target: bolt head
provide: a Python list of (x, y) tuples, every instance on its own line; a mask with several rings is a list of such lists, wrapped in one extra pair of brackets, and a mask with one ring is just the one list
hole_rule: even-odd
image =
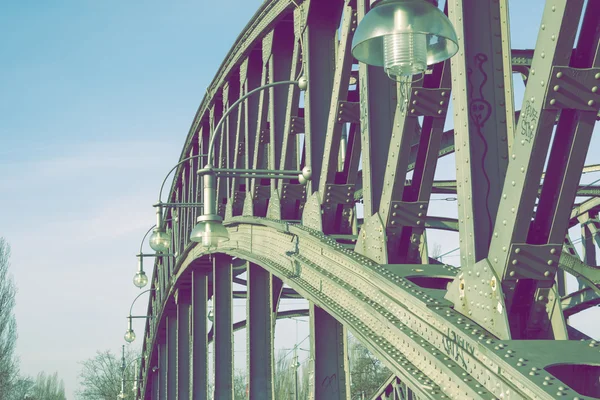
[(298, 79), (298, 86), (301, 91), (306, 91), (308, 86), (308, 81), (306, 77), (304, 76), (303, 76)]

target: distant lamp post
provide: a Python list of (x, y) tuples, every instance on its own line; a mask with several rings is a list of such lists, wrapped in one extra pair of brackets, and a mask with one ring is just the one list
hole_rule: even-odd
[(308, 88), (308, 82), (305, 77), (301, 77), (296, 81), (281, 81), (269, 83), (254, 89), (239, 98), (224, 112), (216, 126), (210, 139), (208, 147), (207, 162), (204, 168), (199, 170), (198, 175), (203, 175), (203, 191), (204, 195), (203, 214), (197, 218), (197, 223), (190, 235), (190, 241), (200, 243), (207, 248), (214, 247), (229, 240), (229, 234), (222, 224), (222, 219), (218, 214), (216, 196), (216, 175), (225, 177), (232, 176), (243, 178), (288, 179), (297, 179), (305, 185), (311, 176), (311, 169), (307, 166), (301, 171), (294, 171), (259, 169), (228, 169), (214, 168), (212, 163), (214, 144), (221, 131), (222, 124), (236, 107), (248, 98), (255, 94), (272, 87), (282, 85), (297, 85), (302, 92)]
[(124, 340), (129, 343), (133, 342), (136, 338), (136, 335), (133, 329), (132, 324), (132, 320), (136, 318), (152, 318), (152, 316), (145, 315), (143, 316), (136, 316), (132, 315), (132, 310), (133, 306), (139, 297), (145, 293), (156, 290), (158, 289), (152, 288), (140, 293), (133, 301), (131, 305), (129, 315), (127, 316), (128, 322), (128, 327), (124, 335)]
[(438, 8), (424, 0), (379, 0), (374, 3), (370, 11), (363, 17), (354, 34), (352, 44), (352, 54), (359, 61), (372, 66), (382, 66), (390, 78), (395, 80), (408, 81), (415, 75), (424, 75), (428, 66), (450, 58), (458, 52), (458, 41), (456, 33), (452, 24), (444, 13)]

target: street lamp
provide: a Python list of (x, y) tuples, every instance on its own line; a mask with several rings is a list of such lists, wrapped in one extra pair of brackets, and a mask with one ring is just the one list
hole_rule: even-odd
[(301, 171), (293, 171), (258, 169), (231, 169), (213, 168), (213, 153), (215, 141), (221, 131), (222, 124), (233, 110), (249, 97), (266, 89), (280, 85), (297, 85), (301, 91), (307, 90), (308, 82), (305, 77), (301, 77), (296, 81), (282, 81), (269, 83), (254, 89), (239, 98), (224, 112), (216, 126), (209, 142), (207, 160), (207, 164), (197, 174), (203, 176), (203, 191), (204, 195), (203, 214), (197, 218), (197, 223), (190, 235), (190, 241), (200, 243), (207, 248), (214, 247), (229, 240), (229, 234), (222, 224), (222, 217), (217, 213), (216, 200), (216, 176), (233, 176), (241, 178), (253, 178), (284, 179), (297, 178), (303, 185), (311, 178), (311, 169), (307, 166)]
[(456, 33), (452, 24), (444, 13), (438, 8), (424, 0), (379, 0), (374, 3), (370, 11), (364, 16), (356, 29), (352, 43), (352, 54), (359, 61), (372, 66), (383, 66), (385, 71), (391, 79), (395, 80), (410, 81), (414, 75), (424, 75), (428, 66), (450, 58), (458, 52), (458, 41)]
[(122, 349), (121, 372), (121, 390), (117, 397), (119, 399), (124, 399), (128, 397), (125, 393), (125, 382), (133, 382), (133, 386), (132, 390), (134, 393), (134, 397), (137, 398), (138, 382), (140, 380), (135, 378), (131, 380), (125, 379), (125, 373), (128, 367), (135, 361), (135, 366), (134, 370), (136, 374), (138, 369), (137, 365), (137, 361), (142, 359), (143, 356), (135, 358), (136, 359), (131, 360), (127, 363), (125, 359), (125, 347), (123, 344)]
[(154, 230), (157, 225), (153, 225), (145, 234), (141, 242), (140, 247), (140, 251), (138, 255), (138, 269), (133, 279), (134, 285), (139, 288), (142, 288), (146, 286), (148, 282), (148, 278), (143, 268), (143, 257), (159, 257), (172, 256), (175, 254), (170, 254), (159, 252), (155, 254), (143, 254), (143, 246), (145, 239), (150, 232)]
[(171, 236), (166, 231), (166, 227), (164, 226), (163, 215), (163, 207), (190, 207), (203, 206), (199, 203), (162, 203), (162, 193), (166, 182), (171, 173), (178, 167), (187, 161), (198, 158), (206, 157), (205, 153), (193, 156), (187, 157), (180, 161), (168, 172), (163, 181), (159, 192), (158, 201), (154, 206), (157, 210), (156, 211), (157, 222), (152, 234), (149, 239), (150, 248), (158, 252), (166, 252), (169, 248), (171, 244)]
[(133, 306), (139, 297), (145, 293), (152, 291), (156, 291), (156, 288), (151, 288), (140, 293), (133, 301), (131, 305), (129, 314), (127, 318), (128, 320), (128, 328), (124, 336), (124, 340), (129, 343), (133, 342), (136, 338), (135, 332), (132, 327), (132, 319), (137, 318), (152, 318), (152, 316), (144, 315), (146, 316), (132, 316), (132, 310)]

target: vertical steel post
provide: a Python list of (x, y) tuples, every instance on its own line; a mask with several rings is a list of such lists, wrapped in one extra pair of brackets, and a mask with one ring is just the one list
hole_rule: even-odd
[[(359, 63), (360, 123), (360, 133), (362, 156), (364, 215), (368, 218), (379, 210), (384, 183), (387, 160), (384, 155), (388, 153), (390, 147), (391, 133), (393, 129), (397, 98), (396, 85), (386, 75), (381, 67), (369, 66), (363, 63)], [(369, 0), (357, 0), (358, 25), (369, 10)]]
[(247, 352), (249, 384), (249, 393), (250, 399), (273, 399), (273, 388), (272, 384), (273, 376), (273, 323), (272, 300), (271, 274), (261, 267), (253, 263), (248, 263), (248, 289), (247, 312)]
[(191, 294), (189, 289), (178, 289), (177, 294), (177, 380), (177, 391), (176, 398), (180, 400), (189, 400), (190, 396), (190, 324)]
[(160, 400), (167, 400), (167, 344), (164, 335), (162, 335), (162, 338), (159, 338), (158, 348), (159, 358), (158, 364), (159, 396)]
[(311, 357), (314, 361), (314, 399), (346, 400), (350, 393), (349, 389), (347, 347), (347, 332), (343, 325), (325, 311), (311, 303), (310, 308), (310, 321)]
[(337, 43), (337, 31), (343, 7), (343, 1), (337, 0), (331, 1), (310, 1), (308, 7), (307, 24), (304, 35), (304, 50), (305, 68), (308, 81), (308, 87), (305, 94), (305, 139), (306, 163), (316, 172), (313, 176), (310, 191), (318, 191), (320, 182), (320, 173), (323, 163), (323, 155), (325, 144), (325, 137), (329, 116), (329, 108), (332, 96), (335, 66), (335, 50)]
[(471, 265), (487, 256), (501, 195), (501, 190), (508, 162), (508, 144), (507, 119), (505, 103), (512, 100), (511, 87), (504, 85), (503, 41), (510, 39), (501, 36), (500, 5), (498, 1), (461, 0), (448, 5), (448, 13), (458, 32), (460, 51), (451, 60), (454, 109), (455, 143), (461, 144), (456, 149), (457, 187), (461, 257), (461, 265)]
[(213, 257), (213, 268), (214, 324), (214, 359), (215, 381), (215, 391), (214, 398), (221, 400), (233, 400), (233, 335), (232, 312), (232, 270), (231, 257), (221, 254), (215, 254)]
[(151, 400), (159, 400), (160, 398), (160, 386), (159, 371), (156, 371), (152, 370), (151, 373)]
[(191, 388), (193, 400), (203, 400), (208, 398), (208, 356), (207, 321), (208, 281), (208, 274), (210, 270), (206, 268), (196, 267), (192, 272), (192, 356), (192, 377)]
[(167, 361), (167, 398), (169, 399), (176, 398), (177, 394), (177, 317), (172, 314), (167, 316), (167, 341), (166, 345)]

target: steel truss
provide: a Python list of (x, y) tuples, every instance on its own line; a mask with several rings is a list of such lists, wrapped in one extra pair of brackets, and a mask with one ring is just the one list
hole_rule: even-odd
[[(206, 153), (210, 136), (223, 113), (240, 97), (264, 84), (307, 76), (309, 89), (302, 94), (296, 86), (273, 87), (249, 99), (226, 119), (215, 150), (217, 168), (298, 170), (310, 164), (314, 177), (307, 187), (292, 179), (218, 178), (218, 204), (231, 240), (210, 252), (187, 239), (199, 211), (195, 207), (170, 208), (165, 218), (173, 236), (174, 258), (156, 259), (148, 312), (141, 369), (141, 397), (153, 399), (209, 399), (208, 343), (215, 341), (214, 398), (232, 399), (233, 364), (232, 331), (246, 325), (248, 346), (249, 398), (273, 398), (273, 334), (280, 298), (299, 295), (309, 300), (311, 309), (291, 312), (310, 315), (312, 372), (311, 395), (317, 399), (347, 399), (350, 393), (346, 351), (348, 329), (395, 373), (373, 398), (438, 399), (509, 399), (600, 398), (600, 344), (568, 325), (568, 317), (600, 303), (600, 271), (596, 264), (596, 248), (600, 243), (600, 188), (580, 184), (581, 174), (598, 170), (598, 166), (583, 167), (600, 106), (600, 14), (596, 1), (556, 0), (546, 2), (535, 50), (511, 50), (508, 19), (508, 0), (449, 0), (445, 10), (458, 32), (460, 51), (452, 60), (431, 67), (424, 79), (404, 88), (391, 81), (381, 69), (356, 63), (349, 50), (354, 30), (369, 8), (369, 0), (267, 0), (244, 29), (218, 71), (194, 119), (180, 159)], [(178, 167), (167, 203), (200, 203), (202, 195), (197, 156)], [(428, 257), (426, 229), (459, 231), (460, 265), (450, 266)], [(433, 194), (457, 196), (458, 219), (427, 215)], [(450, 153), (455, 158), (456, 180), (433, 181), (438, 160)], [(234, 323), (231, 313), (233, 296), (247, 297), (247, 320)], [(512, 73), (520, 73), (526, 86), (521, 110), (515, 110)], [(568, 232), (574, 226), (581, 226), (584, 253), (579, 255)], [(569, 293), (564, 280), (567, 273), (578, 278), (579, 290)], [(207, 301), (214, 300), (214, 323), (209, 333)], [(233, 292), (233, 282), (247, 285), (247, 292)], [(453, 118), (455, 129), (444, 132), (446, 118)]]

